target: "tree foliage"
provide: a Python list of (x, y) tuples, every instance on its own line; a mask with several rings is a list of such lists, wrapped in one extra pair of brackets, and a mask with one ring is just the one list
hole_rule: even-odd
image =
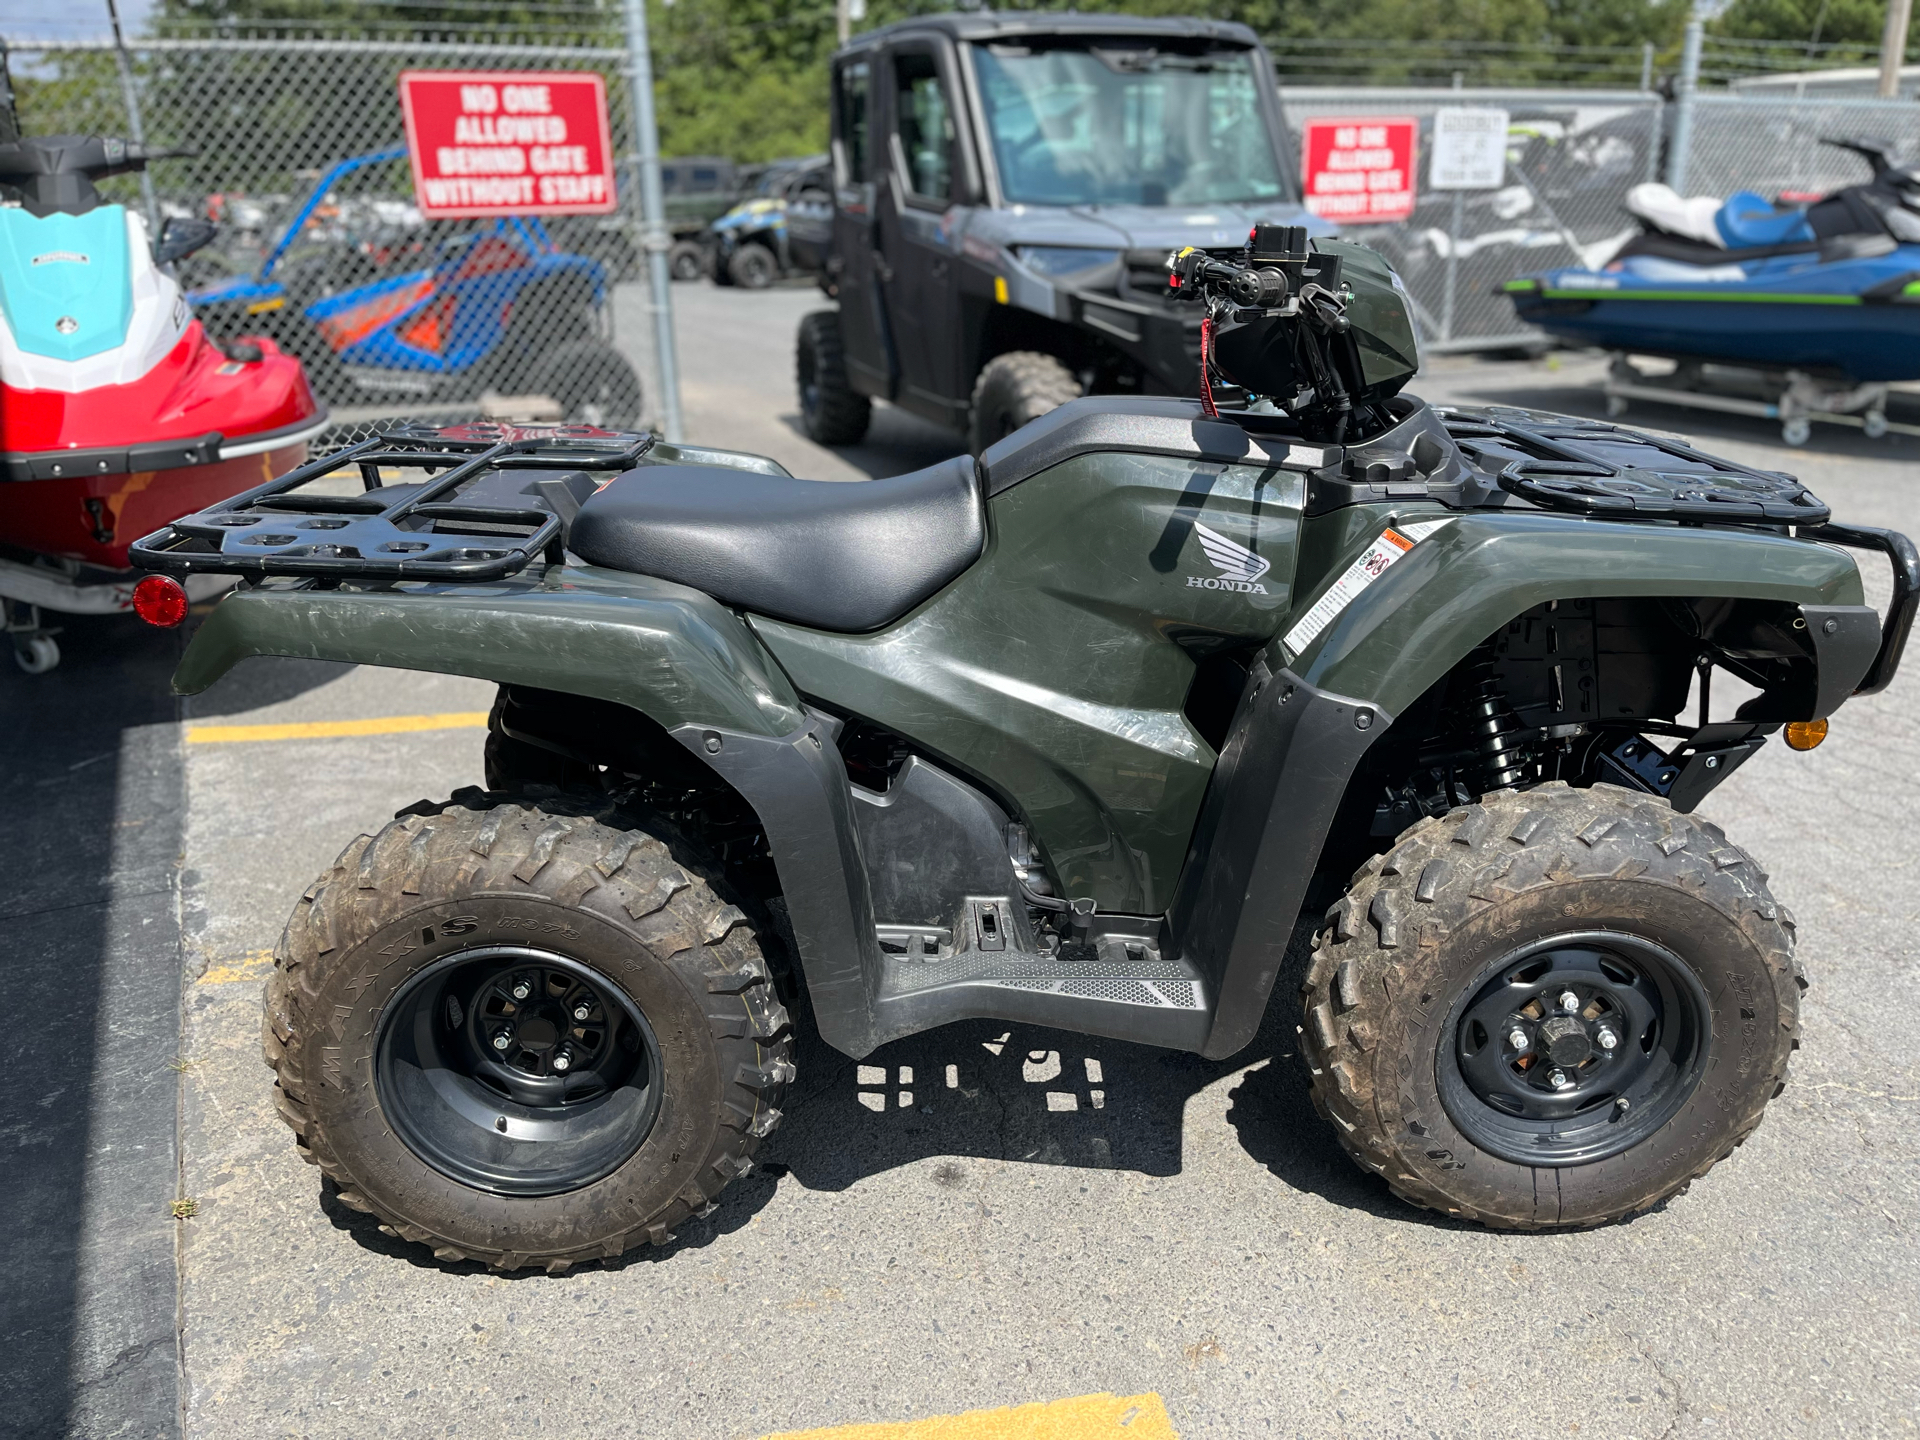
[(1803, 43), (1807, 45), (1850, 44), (1878, 50), (1886, 17), (1886, 0), (1736, 0), (1710, 27), (1714, 34), (1737, 39)]
[[(1245, 23), (1272, 45), (1282, 74), (1296, 81), (1444, 84), (1456, 72), (1469, 84), (1636, 84), (1643, 45), (1653, 44), (1665, 70), (1676, 56), (1691, 0), (1195, 0), (1107, 0), (1101, 9), (1155, 15), (1195, 14)], [(827, 61), (836, 44), (834, 0), (648, 0), (662, 148), (666, 154), (714, 153), (752, 162), (821, 150), (826, 140)], [(161, 0), (154, 17), (159, 30), (180, 34), (249, 32), (518, 39), (617, 46), (623, 43), (619, 0)], [(1730, 38), (1876, 42), (1886, 0), (1737, 0), (1713, 28)], [(870, 0), (863, 29), (953, 7), (952, 0)], [(1066, 10), (1071, 0), (1027, 0), (1022, 8)]]

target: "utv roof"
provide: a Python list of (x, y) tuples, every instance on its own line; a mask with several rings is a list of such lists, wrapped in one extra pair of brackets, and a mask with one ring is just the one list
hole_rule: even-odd
[(1189, 17), (1145, 17), (1133, 15), (1044, 12), (973, 12), (937, 14), (905, 20), (852, 37), (845, 49), (860, 49), (886, 38), (935, 30), (964, 41), (1015, 39), (1030, 36), (1101, 36), (1197, 38), (1250, 47), (1259, 44), (1253, 30), (1242, 24)]

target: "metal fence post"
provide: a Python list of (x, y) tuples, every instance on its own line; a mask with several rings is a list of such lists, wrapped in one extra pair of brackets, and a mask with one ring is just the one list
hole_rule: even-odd
[(1676, 99), (1674, 125), (1670, 140), (1667, 171), (1667, 185), (1684, 197), (1694, 124), (1695, 93), (1698, 85), (1704, 26), (1699, 18), (1690, 19), (1685, 31), (1681, 67), (1675, 86)]
[(627, 59), (625, 71), (628, 80), (641, 188), (641, 244), (647, 267), (650, 286), (649, 312), (654, 334), (660, 391), (660, 421), (666, 440), (676, 443), (684, 438), (672, 314), (671, 283), (668, 255), (672, 242), (665, 221), (645, 0), (625, 0)]
[(9, 77), (7, 45), (4, 36), (0, 36), (0, 144), (12, 143), (21, 136), (14, 99)]
[(1883, 35), (1877, 94), (1883, 98), (1896, 98), (1899, 93), (1901, 74), (1907, 44), (1913, 0), (1889, 0)]
[[(1461, 191), (1455, 190), (1452, 195), (1448, 250), (1445, 269), (1440, 338), (1443, 344), (1451, 341), (1454, 337), (1457, 296), (1457, 280), (1459, 248), (1464, 221), (1464, 197)], [(1457, 94), (1463, 90), (1463, 72), (1455, 71), (1452, 76), (1452, 90)], [(1411, 178), (1417, 196), (1418, 174)]]
[[(107, 0), (116, 60), (129, 126), (128, 139), (137, 145), (145, 147), (144, 129), (130, 61), (122, 30), (116, 0)], [(150, 172), (143, 166), (139, 173), (143, 201), (151, 238), (158, 240), (160, 222), (154, 186)]]

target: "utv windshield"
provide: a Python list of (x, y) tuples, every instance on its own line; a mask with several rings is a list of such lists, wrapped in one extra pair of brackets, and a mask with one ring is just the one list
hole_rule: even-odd
[(1187, 206), (1268, 201), (1282, 198), (1282, 180), (1267, 122), (1258, 101), (1252, 54), (1239, 48), (1187, 53), (1117, 42), (1068, 45), (979, 44), (975, 48), (976, 69), (1003, 193), (1009, 203), (1050, 205), (1123, 204)]

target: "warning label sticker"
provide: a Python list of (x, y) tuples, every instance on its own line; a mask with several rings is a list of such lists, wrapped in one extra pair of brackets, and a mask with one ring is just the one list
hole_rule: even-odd
[(1339, 577), (1323, 596), (1283, 638), (1284, 645), (1296, 656), (1304, 652), (1356, 597), (1418, 543), (1452, 523), (1455, 516), (1409, 523), (1387, 528)]

